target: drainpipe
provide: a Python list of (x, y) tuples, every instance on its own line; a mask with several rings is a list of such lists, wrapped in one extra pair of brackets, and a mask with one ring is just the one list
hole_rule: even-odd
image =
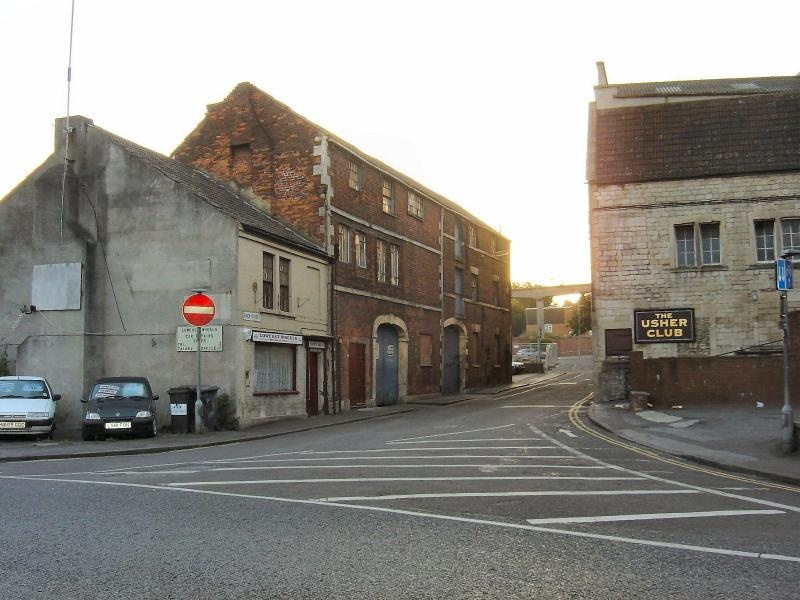
[(440, 392), (443, 392), (444, 360), (443, 328), (445, 306), (444, 277), (444, 223), (445, 211), (443, 205), (440, 210), (439, 237), (440, 263), (439, 267), (440, 273), (440, 351)]

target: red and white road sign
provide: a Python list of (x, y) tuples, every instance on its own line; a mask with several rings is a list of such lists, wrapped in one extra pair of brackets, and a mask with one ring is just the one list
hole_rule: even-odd
[(207, 295), (201, 293), (197, 293), (187, 297), (183, 304), (182, 309), (183, 316), (188, 324), (197, 327), (202, 327), (212, 321), (215, 315), (215, 306), (213, 300)]

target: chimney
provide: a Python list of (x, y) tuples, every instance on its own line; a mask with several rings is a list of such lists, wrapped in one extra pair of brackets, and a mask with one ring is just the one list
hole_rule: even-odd
[(603, 61), (597, 61), (596, 64), (598, 75), (598, 86), (607, 86), (608, 84), (605, 66)]

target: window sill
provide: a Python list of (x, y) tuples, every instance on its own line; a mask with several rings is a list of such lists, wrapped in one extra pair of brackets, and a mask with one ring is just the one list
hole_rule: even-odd
[(431, 364), (420, 364), (417, 366), (427, 368), (431, 368), (434, 366)]
[(385, 210), (382, 210), (383, 214), (394, 217), (396, 217), (396, 213)]
[(421, 221), (424, 221), (424, 215), (417, 215), (413, 213), (409, 212), (407, 214), (412, 217)]
[(296, 395), (300, 393), (296, 390), (287, 390), (285, 391), (281, 391), (259, 392), (253, 392), (253, 396), (264, 397), (272, 396), (289, 395)]
[(721, 271), (725, 271), (729, 270), (729, 267), (724, 265), (718, 264), (713, 265), (687, 266), (672, 267), (671, 271), (676, 273), (685, 272), (704, 272)]
[(296, 319), (296, 317), (293, 313), (289, 312), (282, 311), (275, 309), (271, 309), (261, 308), (259, 312), (263, 315), (293, 319)]

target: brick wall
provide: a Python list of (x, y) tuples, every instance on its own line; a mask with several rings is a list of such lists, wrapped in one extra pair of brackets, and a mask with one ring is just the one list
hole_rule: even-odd
[[(454, 213), (416, 191), (423, 204), (422, 218), (408, 212), (408, 195), (415, 192), (410, 182), (376, 161), (356, 154), (354, 148), (332, 137), (257, 88), (247, 83), (238, 85), (222, 102), (210, 105), (205, 118), (174, 152), (178, 159), (195, 164), (250, 190), (255, 201), (321, 245), (324, 241), (324, 203), (319, 194), (319, 185), (325, 183), (331, 203), (332, 242), (338, 242), (339, 224), (350, 229), (351, 261), (336, 263), (335, 321), (339, 348), (337, 379), (345, 402), (349, 396), (347, 349), (350, 342), (367, 344), (367, 400), (371, 392), (372, 336), (376, 317), (392, 315), (408, 326), (408, 369), (407, 392), (411, 395), (439, 391), (441, 379), (441, 339), (443, 322), (455, 314), (452, 300), (454, 269), (452, 234)], [(477, 228), (478, 249), (465, 246), (465, 258), (458, 263), (465, 269), (466, 326), (469, 331), (479, 328), (481, 352), (489, 351), (489, 364), (467, 374), (468, 387), (510, 380), (510, 315), (509, 256), (498, 257), (490, 254), (490, 238), (496, 237), (506, 252), (508, 241), (482, 226)], [(378, 240), (400, 247), (399, 286), (390, 283), (391, 266), (387, 255), (387, 282), (378, 281), (377, 248)], [(432, 366), (418, 366), (419, 334), (432, 335)], [(366, 269), (356, 266), (354, 232), (359, 231), (366, 235)], [(394, 213), (383, 211), (383, 180), (388, 176), (394, 183)], [(470, 272), (477, 268), (480, 278), (478, 301), (470, 301)], [(355, 161), (361, 170), (359, 190), (349, 185), (349, 161)], [(493, 289), (493, 278), (499, 279), (500, 307), (495, 305)], [(445, 292), (450, 294), (443, 304), (440, 277), (444, 260)], [(440, 236), (442, 228), (451, 234), (442, 254)], [(495, 336), (500, 335), (501, 352), (496, 351)]]
[(320, 208), (321, 204), (317, 189), (319, 177), (313, 175), (313, 167), (320, 161), (313, 153), (316, 130), (308, 122), (268, 95), (247, 83), (241, 83), (223, 101), (209, 105), (204, 119), (185, 139), (174, 152), (174, 156), (181, 161), (194, 164), (223, 178), (250, 187), (256, 196), (269, 200), (270, 212), (290, 224), (322, 245)]

